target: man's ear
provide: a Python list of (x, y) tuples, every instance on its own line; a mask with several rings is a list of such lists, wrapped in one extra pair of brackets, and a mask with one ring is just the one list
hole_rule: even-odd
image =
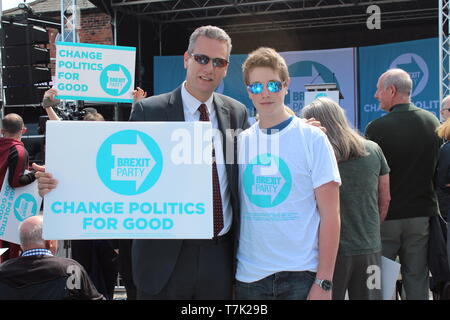
[(184, 54), (184, 68), (187, 69), (187, 66), (188, 60), (190, 57), (189, 53), (186, 51)]
[(45, 248), (51, 251), (53, 253), (51, 254), (56, 254), (57, 250), (57, 240), (45, 240)]
[(397, 88), (393, 85), (392, 84), (389, 88), (389, 89), (391, 92), (392, 96), (395, 96), (397, 92)]
[[(291, 79), (289, 76), (288, 78), (285, 82), (286, 89), (287, 87), (288, 89), (291, 81)], [(286, 91), (286, 96), (288, 93), (288, 91)]]

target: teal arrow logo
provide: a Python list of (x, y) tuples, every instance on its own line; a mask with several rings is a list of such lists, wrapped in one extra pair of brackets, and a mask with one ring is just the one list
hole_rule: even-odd
[(412, 53), (405, 53), (394, 59), (389, 68), (398, 68), (402, 69), (407, 72), (410, 76), (413, 82), (413, 90), (411, 96), (413, 97), (421, 93), (427, 85), (429, 76), (429, 71), (428, 67), (426, 63), (422, 57), (416, 54)]
[[(288, 68), (291, 79), (291, 82), (289, 92), (285, 100), (286, 104), (291, 104), (294, 100), (292, 97), (292, 92), (305, 92), (305, 84), (309, 84), (314, 83), (314, 84), (327, 83), (336, 83), (338, 88), (340, 87), (337, 79), (332, 71), (322, 64), (317, 62), (311, 61), (300, 61), (290, 65)], [(303, 104), (303, 101), (300, 102)]]
[(290, 171), (287, 165), (282, 159), (270, 154), (263, 154), (250, 161), (250, 164), (245, 168), (243, 181), (245, 194), (252, 203), (259, 207), (263, 207), (265, 208), (277, 206), (286, 200), (290, 193), (292, 186), (292, 179)]
[(96, 160), (97, 173), (104, 185), (112, 191), (124, 195), (133, 195), (140, 194), (146, 191), (156, 184), (162, 172), (163, 166), (163, 158), (161, 150), (155, 140), (146, 134), (136, 130), (123, 130), (112, 135), (105, 140), (99, 149)]
[(17, 220), (22, 221), (29, 217), (36, 215), (38, 211), (36, 199), (30, 194), (26, 193), (24, 193), (17, 198), (14, 204), (14, 213)]
[(100, 76), (100, 83), (103, 90), (108, 94), (114, 96), (119, 96), (124, 94), (130, 89), (131, 85), (131, 75), (127, 68), (122, 65), (118, 64), (113, 64), (104, 68)]

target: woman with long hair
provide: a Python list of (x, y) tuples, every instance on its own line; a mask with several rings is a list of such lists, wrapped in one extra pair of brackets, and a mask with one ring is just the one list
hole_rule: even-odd
[(390, 199), (389, 184), (389, 168), (381, 148), (375, 143), (364, 138), (355, 130), (351, 128), (345, 116), (344, 110), (335, 102), (328, 98), (318, 98), (302, 110), (302, 117), (307, 118), (315, 117), (326, 130), (328, 138), (333, 148), (337, 160), (342, 182), (340, 189), (340, 207), (341, 225), (340, 240), (333, 281), (333, 300), (344, 300), (347, 289), (349, 299), (362, 300), (372, 300), (381, 299), (380, 279), (369, 279), (373, 274), (373, 266), (381, 267), (381, 248), (380, 225), (386, 216)]

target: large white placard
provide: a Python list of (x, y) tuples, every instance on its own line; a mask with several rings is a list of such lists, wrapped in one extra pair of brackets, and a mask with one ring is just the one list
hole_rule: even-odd
[(382, 255), (381, 264), (381, 269), (382, 275), (381, 280), (383, 300), (395, 300), (395, 295), (396, 283), (398, 279), (400, 272), (401, 265), (395, 261), (389, 259), (383, 256)]
[(88, 100), (92, 101), (127, 102), (132, 102), (132, 92), (134, 88), (135, 60), (135, 54), (136, 48), (130, 47), (103, 45), (82, 43), (60, 42), (56, 42), (56, 62), (55, 81), (58, 92), (57, 99)]
[(37, 181), (35, 181), (27, 186), (16, 188), (12, 188), (8, 182), (8, 172), (7, 170), (0, 193), (0, 239), (13, 243), (20, 244), (18, 228), (21, 222), (27, 218), (36, 215), (40, 210), (42, 199), (38, 194)]
[(182, 238), (189, 239), (213, 238), (211, 152), (211, 124), (200, 122), (124, 122), (48, 121), (47, 126), (46, 155), (46, 171), (51, 173), (58, 181), (58, 187), (45, 196), (44, 209), (44, 239), (78, 239), (163, 238), (169, 239)]

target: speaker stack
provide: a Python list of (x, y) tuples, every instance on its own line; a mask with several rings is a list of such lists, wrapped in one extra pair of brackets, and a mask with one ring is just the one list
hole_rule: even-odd
[(50, 58), (49, 50), (44, 47), (49, 43), (48, 31), (44, 28), (27, 23), (22, 23), (7, 21), (2, 21), (2, 63), (3, 67), (2, 72), (3, 85), (5, 90), (5, 105), (28, 105), (39, 104), (45, 91), (50, 88), (51, 76), (51, 72), (49, 68)]

